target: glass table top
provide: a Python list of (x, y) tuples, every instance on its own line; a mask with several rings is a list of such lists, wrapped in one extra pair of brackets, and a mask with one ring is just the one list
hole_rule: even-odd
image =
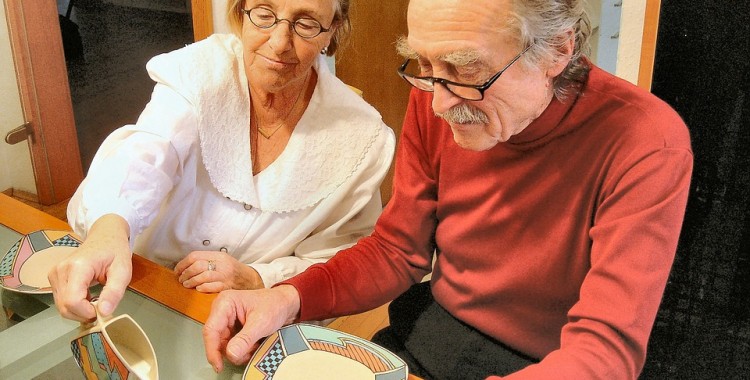
[[(76, 365), (70, 349), (70, 341), (79, 330), (79, 323), (62, 318), (54, 307), (52, 294), (26, 294), (0, 289), (0, 305), (4, 311), (0, 317), (0, 379), (61, 379), (84, 378)], [(222, 374), (216, 374), (205, 359), (201, 330), (201, 324), (129, 289), (115, 311), (115, 315), (128, 314), (139, 324), (149, 337), (156, 352), (160, 378), (165, 379), (240, 379), (245, 368), (227, 364)], [(0, 224), (0, 257), (5, 254), (22, 236)], [(93, 295), (100, 291), (100, 286), (91, 289)]]

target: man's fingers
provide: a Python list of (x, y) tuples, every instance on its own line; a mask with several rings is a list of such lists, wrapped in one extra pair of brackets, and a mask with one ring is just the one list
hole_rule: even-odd
[[(209, 317), (204, 325), (203, 332), (204, 343), (207, 359), (214, 368), (219, 370), (223, 367), (222, 358), (223, 353), (230, 362), (239, 365), (249, 361), (251, 354), (257, 347), (257, 341), (261, 338), (252, 333), (256, 327), (246, 319), (253, 312), (248, 313), (239, 298), (242, 293), (229, 291), (220, 294), (213, 303)], [(235, 331), (237, 324), (243, 324), (242, 328), (234, 337), (230, 338)]]
[(241, 331), (234, 336), (227, 344), (226, 353), (227, 359), (235, 365), (241, 365), (247, 363), (250, 359), (251, 355), (258, 346), (258, 340), (250, 333), (251, 326), (246, 324)]
[(235, 323), (237, 322), (237, 314), (233, 304), (220, 296), (213, 302), (210, 314), (203, 327), (203, 337), (207, 360), (212, 366), (216, 372), (220, 372), (223, 367), (223, 354)]
[(222, 353), (227, 344), (228, 336), (228, 328), (226, 331), (222, 329), (216, 329), (207, 323), (203, 329), (203, 337), (207, 361), (211, 364), (215, 372), (221, 372), (223, 365)]

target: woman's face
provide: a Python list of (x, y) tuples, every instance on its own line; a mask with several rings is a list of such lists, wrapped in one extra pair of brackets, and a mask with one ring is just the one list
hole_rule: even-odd
[(295, 33), (288, 22), (282, 21), (267, 29), (260, 29), (251, 22), (247, 15), (243, 14), (242, 35), (245, 68), (250, 86), (257, 89), (272, 92), (278, 91), (289, 85), (305, 80), (312, 69), (313, 64), (321, 50), (328, 46), (335, 30), (332, 24), (336, 0), (247, 0), (244, 5), (247, 10), (260, 6), (276, 13), (276, 18), (288, 20), (292, 23), (299, 18), (311, 18), (318, 21), (324, 29), (331, 27), (329, 32), (324, 32), (313, 38), (305, 39)]

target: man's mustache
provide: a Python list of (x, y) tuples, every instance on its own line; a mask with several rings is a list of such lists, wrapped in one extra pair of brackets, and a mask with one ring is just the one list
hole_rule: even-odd
[(485, 113), (477, 108), (465, 103), (453, 107), (444, 113), (435, 113), (435, 115), (453, 124), (489, 124), (489, 119)]

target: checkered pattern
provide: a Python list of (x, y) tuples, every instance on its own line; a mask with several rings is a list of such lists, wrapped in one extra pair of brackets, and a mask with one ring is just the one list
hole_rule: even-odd
[(282, 348), (281, 344), (279, 340), (277, 340), (264, 356), (263, 360), (259, 361), (256, 367), (260, 371), (266, 375), (266, 379), (269, 380), (273, 379), (273, 377), (281, 362), (285, 358)]
[(13, 265), (15, 261), (16, 255), (20, 245), (20, 241), (16, 243), (2, 259), (0, 262), (0, 276), (9, 276), (13, 274)]
[(75, 340), (71, 341), (71, 349), (73, 353), (73, 356), (79, 368), (82, 368), (81, 357), (82, 353), (78, 343), (79, 343), (78, 340)]
[(66, 235), (54, 241), (51, 243), (55, 246), (59, 246), (78, 247), (80, 244), (80, 242), (69, 235)]

